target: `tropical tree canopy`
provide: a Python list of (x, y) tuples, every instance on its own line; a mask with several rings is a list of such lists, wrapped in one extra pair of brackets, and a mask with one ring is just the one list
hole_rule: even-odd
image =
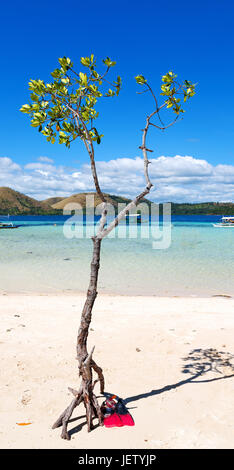
[(105, 78), (111, 67), (115, 66), (116, 62), (113, 61), (108, 57), (102, 61), (105, 66), (105, 70), (101, 75), (97, 70), (96, 65), (96, 61), (93, 54), (89, 57), (81, 57), (81, 63), (85, 70), (78, 73), (73, 69), (73, 63), (68, 57), (58, 58), (60, 68), (56, 68), (51, 74), (53, 81), (49, 83), (45, 83), (42, 79), (30, 80), (29, 86), (31, 102), (22, 106), (20, 111), (29, 114), (31, 118), (31, 126), (38, 128), (39, 132), (46, 136), (47, 141), (55, 143), (57, 137), (60, 144), (64, 144), (69, 148), (71, 143), (79, 136), (82, 140), (95, 141), (99, 144), (103, 135), (99, 133), (94, 123), (98, 116), (96, 109), (96, 105), (99, 99), (103, 97), (112, 97), (119, 94), (121, 86), (121, 77), (117, 76), (116, 81), (110, 83)]

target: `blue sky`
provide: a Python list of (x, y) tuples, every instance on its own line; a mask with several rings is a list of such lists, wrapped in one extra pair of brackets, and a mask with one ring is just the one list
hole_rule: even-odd
[[(27, 102), (29, 95), (27, 84), (31, 78), (49, 79), (49, 74), (57, 65), (57, 57), (68, 56), (80, 67), (79, 57), (92, 54), (101, 59), (109, 56), (118, 62), (113, 72), (123, 77), (123, 87), (119, 98), (105, 101), (100, 108), (99, 130), (104, 134), (103, 143), (97, 147), (96, 157), (98, 161), (103, 162), (140, 157), (141, 129), (144, 123), (146, 114), (152, 106), (146, 95), (137, 95), (134, 76), (141, 73), (146, 76), (156, 92), (160, 89), (160, 77), (169, 70), (175, 71), (181, 79), (188, 79), (197, 83), (197, 95), (187, 104), (184, 119), (163, 133), (154, 130), (149, 137), (149, 146), (154, 149), (154, 159), (159, 157), (190, 156), (195, 160), (207, 162), (213, 169), (218, 165), (224, 165), (227, 174), (229, 165), (232, 171), (234, 163), (234, 96), (233, 87), (234, 65), (234, 5), (232, 1), (198, 1), (194, 3), (179, 1), (119, 1), (115, 3), (107, 2), (81, 2), (72, 0), (68, 3), (54, 0), (50, 2), (4, 2), (1, 7), (1, 56), (2, 72), (0, 77), (1, 103), (2, 104), (0, 158), (9, 159), (22, 169), (36, 162), (43, 164), (39, 157), (46, 157), (52, 160), (57, 169), (66, 166), (77, 170), (89, 161), (81, 144), (74, 144), (69, 151), (63, 146), (49, 144), (34, 128), (30, 127), (28, 117), (18, 112), (21, 105)], [(41, 192), (41, 196), (51, 195), (53, 190), (61, 192), (61, 185)], [(24, 169), (25, 186), (15, 186), (33, 196), (33, 190), (27, 187)], [(0, 184), (14, 187), (14, 182), (2, 180)], [(230, 186), (234, 181), (228, 181)]]

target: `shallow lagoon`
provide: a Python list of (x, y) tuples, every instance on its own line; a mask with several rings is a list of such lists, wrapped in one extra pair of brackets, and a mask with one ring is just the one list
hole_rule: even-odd
[[(152, 249), (153, 236), (142, 238), (140, 226), (135, 226), (136, 238), (123, 238), (125, 229), (123, 224), (116, 230), (115, 239), (111, 238), (103, 240), (99, 287), (99, 292), (108, 294), (174, 296), (191, 296), (234, 295), (234, 229), (216, 229), (211, 224), (218, 221), (220, 216), (172, 216), (171, 245), (166, 249)], [(87, 218), (86, 224), (87, 238), (65, 238), (63, 225), (66, 218), (62, 216), (48, 217), (11, 217), (10, 220), (21, 225), (17, 230), (0, 230), (0, 259), (1, 263), (0, 280), (0, 292), (39, 292), (43, 293), (70, 292), (83, 292), (87, 289), (92, 248), (90, 237), (93, 227), (92, 221)], [(142, 234), (147, 235), (151, 228), (146, 221), (142, 226)], [(83, 226), (80, 218), (79, 227)]]

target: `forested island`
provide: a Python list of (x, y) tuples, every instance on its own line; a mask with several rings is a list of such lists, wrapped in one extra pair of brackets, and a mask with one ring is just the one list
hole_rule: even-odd
[[(82, 208), (85, 208), (86, 200), (87, 195), (94, 195), (94, 208), (102, 202), (96, 193), (80, 193), (65, 197), (53, 197), (40, 201), (25, 195), (10, 188), (6, 187), (0, 187), (0, 215), (62, 215), (64, 207), (69, 203), (76, 203), (80, 204)], [(230, 202), (214, 202), (192, 203), (177, 203), (171, 202), (171, 211), (172, 215), (234, 215), (234, 203)], [(126, 204), (131, 200), (121, 196), (106, 194), (107, 201), (114, 206), (116, 211), (119, 203)], [(150, 207), (152, 202), (147, 199), (142, 200)], [(162, 215), (162, 204), (160, 204), (160, 212)]]

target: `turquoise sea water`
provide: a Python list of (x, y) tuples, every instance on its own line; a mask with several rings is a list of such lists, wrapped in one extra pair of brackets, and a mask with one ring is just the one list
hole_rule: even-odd
[[(153, 250), (152, 245), (152, 238), (140, 238), (140, 227), (138, 227), (139, 236), (134, 239), (125, 238), (105, 239), (102, 244), (101, 263), (99, 281), (99, 292), (125, 295), (194, 296), (227, 295), (234, 295), (234, 228), (228, 229), (217, 229), (212, 226), (212, 222), (216, 222), (221, 217), (211, 216), (196, 216), (184, 217), (175, 216), (172, 220), (173, 226), (171, 234), (172, 240), (169, 248), (162, 250)], [(68, 239), (63, 236), (63, 217), (19, 217), (12, 220), (22, 225), (17, 230), (0, 230), (0, 292), (39, 292), (43, 293), (76, 292), (85, 292), (88, 286), (92, 244), (90, 238), (76, 238)], [(87, 230), (91, 230), (92, 226), (87, 220)], [(118, 227), (119, 232), (125, 227)], [(147, 231), (147, 224), (143, 230)]]

